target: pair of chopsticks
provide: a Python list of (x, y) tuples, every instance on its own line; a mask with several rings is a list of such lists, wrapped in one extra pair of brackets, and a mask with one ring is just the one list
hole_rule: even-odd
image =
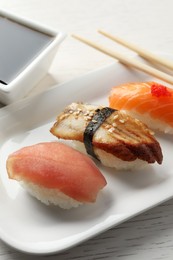
[[(126, 65), (131, 66), (143, 72), (155, 77), (168, 83), (173, 84), (173, 76), (169, 75), (166, 73), (154, 68), (139, 61), (133, 58), (131, 58), (127, 57), (127, 56), (115, 51), (116, 50), (111, 50), (103, 46), (93, 42), (80, 36), (76, 35), (73, 34), (72, 37), (102, 52), (103, 53), (107, 54), (107, 55), (117, 59), (122, 63)], [(108, 33), (102, 30), (99, 30), (98, 32), (110, 39), (132, 50), (136, 52), (142, 57), (146, 59), (151, 62), (154, 62), (167, 68), (171, 70), (173, 70), (173, 62), (161, 57), (159, 57), (151, 52), (140, 47), (135, 45), (115, 36)]]

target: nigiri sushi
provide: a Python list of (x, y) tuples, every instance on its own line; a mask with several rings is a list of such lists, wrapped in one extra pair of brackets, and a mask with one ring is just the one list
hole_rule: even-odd
[(96, 106), (88, 104), (78, 103), (72, 103), (64, 109), (64, 111), (57, 116), (57, 120), (53, 125), (50, 130), (52, 134), (61, 139), (77, 141), (83, 144), (87, 153), (93, 157), (97, 158), (103, 165), (116, 168), (117, 169), (130, 169), (143, 166), (145, 164), (158, 162), (160, 164), (162, 163), (163, 155), (159, 143), (155, 138), (150, 130), (146, 125), (123, 112), (107, 107)]
[(125, 110), (128, 114), (133, 116), (141, 120), (146, 124), (152, 129), (161, 131), (167, 133), (173, 134), (173, 89), (167, 87), (162, 85), (155, 82), (141, 82), (137, 83), (129, 83), (114, 87), (111, 91), (109, 97), (109, 106), (115, 109)]
[(9, 178), (19, 181), (29, 192), (32, 195), (47, 205), (51, 204), (58, 205), (62, 208), (67, 209), (78, 206), (85, 203), (92, 203), (96, 201), (97, 193), (106, 186), (106, 181), (104, 177), (91, 159), (87, 156), (72, 148), (60, 142), (46, 142), (44, 143), (40, 143), (22, 148), (15, 152), (9, 155), (6, 164), (7, 171)]

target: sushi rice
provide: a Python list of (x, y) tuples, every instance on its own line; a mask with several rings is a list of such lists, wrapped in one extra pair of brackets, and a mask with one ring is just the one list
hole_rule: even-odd
[[(113, 168), (117, 170), (129, 170), (142, 169), (148, 165), (149, 164), (145, 161), (138, 159), (137, 159), (133, 161), (125, 161), (118, 158), (113, 155), (102, 150), (97, 148), (95, 148), (95, 152), (98, 158), (104, 166)], [(87, 154), (84, 144), (78, 141), (67, 141), (69, 145), (81, 152), (85, 154)]]
[(127, 113), (129, 115), (140, 120), (144, 123), (151, 129), (153, 129), (153, 130), (162, 132), (166, 134), (173, 134), (173, 128), (168, 124), (158, 119), (154, 119), (153, 116), (151, 119), (151, 116), (147, 113), (142, 114), (142, 115), (139, 113), (133, 110), (130, 111), (126, 110), (121, 110)]
[(83, 203), (76, 200), (68, 196), (57, 189), (54, 189), (46, 188), (40, 185), (37, 185), (31, 182), (24, 181), (20, 181), (21, 186), (31, 195), (39, 200), (43, 203), (47, 205), (51, 205), (52, 204), (60, 207), (64, 209), (70, 209), (75, 207), (75, 208), (83, 204)]

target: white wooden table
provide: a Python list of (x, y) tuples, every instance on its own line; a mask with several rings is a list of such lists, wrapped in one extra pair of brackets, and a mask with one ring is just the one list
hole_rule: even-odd
[[(5, 8), (27, 18), (35, 20), (66, 32), (67, 34), (76, 33), (93, 39), (99, 42), (105, 43), (109, 47), (114, 46), (110, 41), (105, 39), (96, 32), (98, 28), (102, 28), (139, 44), (151, 50), (169, 53), (173, 53), (173, 0), (167, 0), (101, 0), (15, 0), (0, 0), (0, 7)], [(81, 259), (85, 260), (92, 259), (109, 259), (134, 260), (138, 259), (142, 260), (151, 259), (173, 259), (173, 200), (169, 200), (163, 204), (152, 209), (82, 244), (63, 253), (56, 255), (47, 257), (29, 256), (11, 249), (2, 242), (0, 242), (0, 259), (37, 259), (64, 260)], [(112, 63), (112, 59), (80, 43), (68, 36), (61, 46), (48, 74), (34, 89), (31, 94), (39, 92), (57, 83), (61, 83), (110, 63)], [(128, 51), (117, 45), (116, 48), (126, 53)]]

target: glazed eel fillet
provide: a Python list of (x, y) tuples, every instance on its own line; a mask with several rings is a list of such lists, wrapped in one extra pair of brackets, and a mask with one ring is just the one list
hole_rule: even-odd
[(158, 165), (162, 163), (163, 156), (159, 142), (155, 139), (154, 134), (147, 126), (140, 121), (128, 115), (123, 111), (119, 111), (108, 107), (104, 107), (81, 103), (72, 103), (64, 109), (64, 111), (57, 116), (57, 120), (49, 131), (59, 139), (78, 141), (84, 144), (85, 149), (87, 153), (101, 161), (103, 165), (120, 169), (126, 169), (135, 168), (147, 163), (153, 163), (158, 162)]

